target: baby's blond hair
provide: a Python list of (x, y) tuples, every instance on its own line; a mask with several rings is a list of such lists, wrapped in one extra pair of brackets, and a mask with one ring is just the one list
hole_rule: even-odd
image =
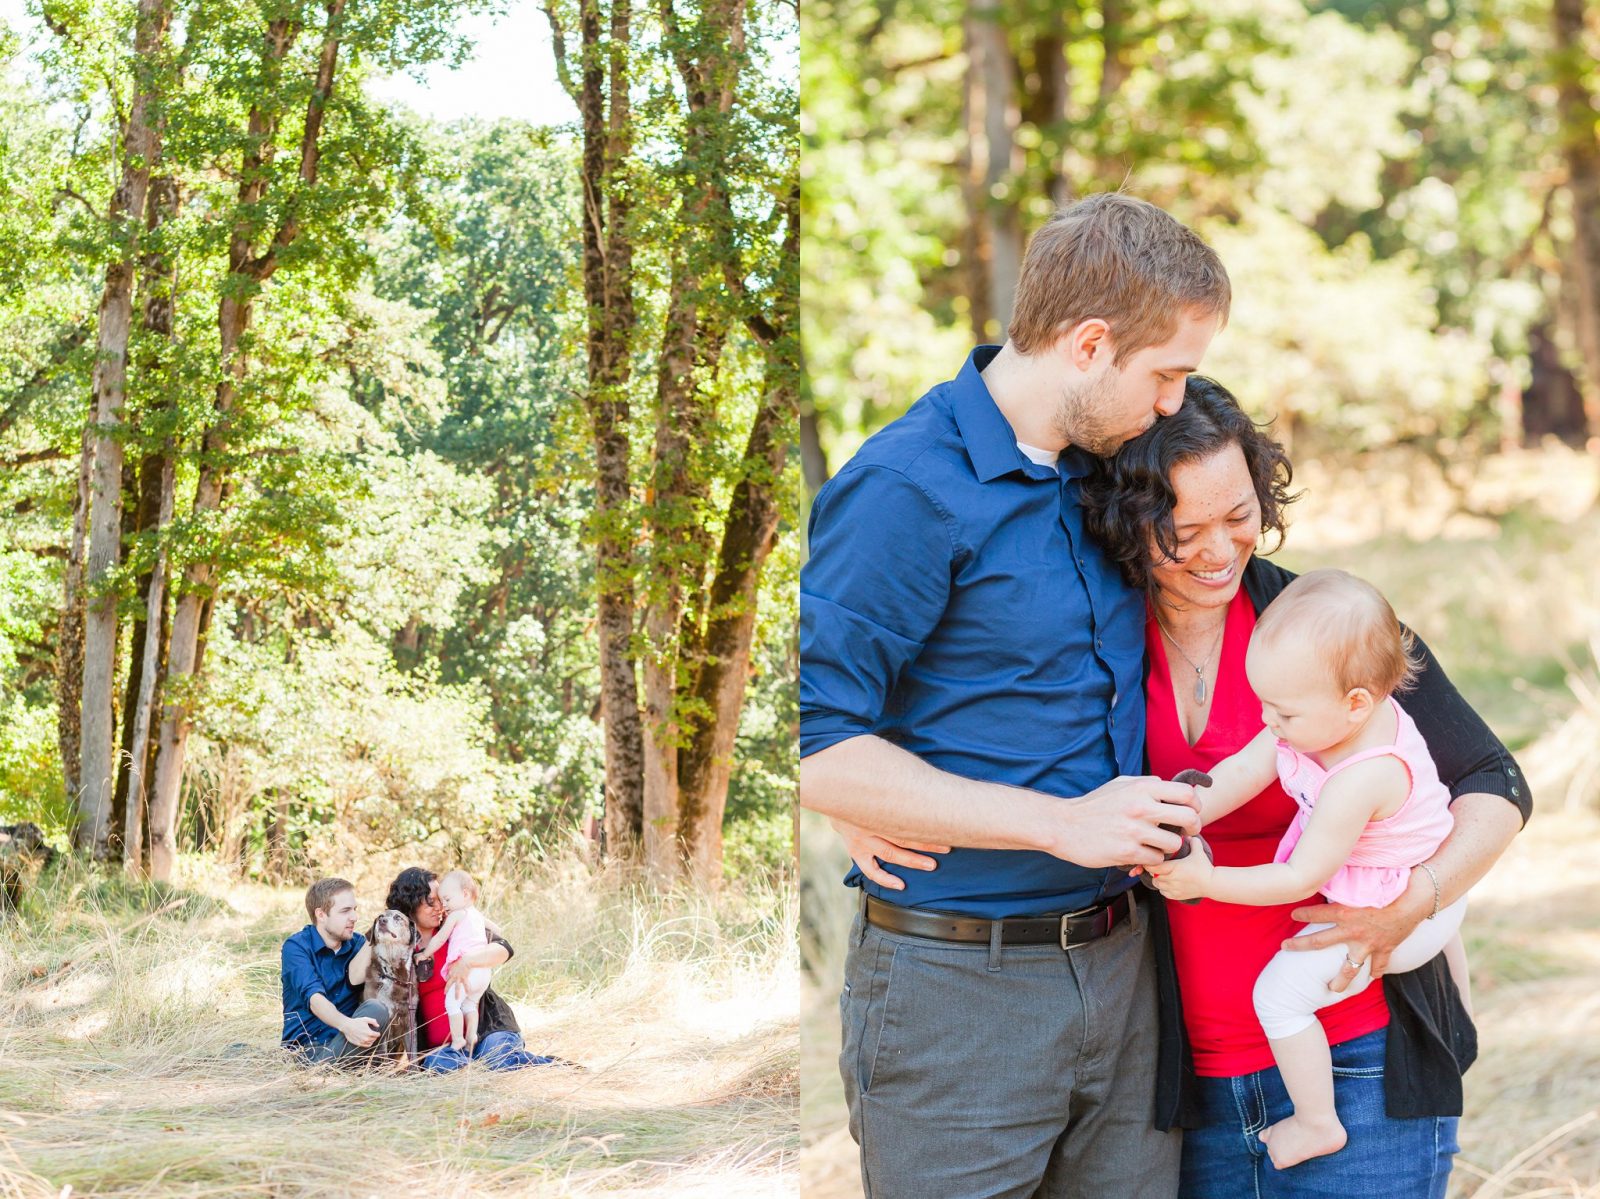
[(1254, 635), (1267, 639), (1291, 636), (1313, 647), (1343, 694), (1362, 687), (1380, 701), (1394, 692), (1406, 690), (1414, 681), (1421, 662), (1412, 633), (1402, 627), (1385, 597), (1370, 583), (1339, 569), (1319, 569), (1298, 577), (1287, 586), (1259, 617)]
[(475, 901), (480, 897), (479, 889), (474, 879), (466, 872), (462, 870), (452, 870), (440, 878), (439, 883), (441, 888), (447, 883), (453, 882)]

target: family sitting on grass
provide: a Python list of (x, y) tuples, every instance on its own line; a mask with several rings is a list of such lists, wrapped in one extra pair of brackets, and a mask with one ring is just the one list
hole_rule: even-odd
[[(477, 908), (478, 887), (465, 871), (451, 871), (441, 879), (426, 869), (414, 866), (401, 871), (389, 888), (385, 913), (375, 921), (372, 940), (356, 931), (357, 901), (353, 885), (340, 877), (313, 882), (304, 899), (311, 922), (286, 940), (282, 949), (283, 1045), (307, 1063), (372, 1064), (382, 1056), (398, 1061), (390, 1029), (414, 1028), (414, 1054), (410, 1036), (405, 1038), (408, 1062), (436, 1072), (454, 1071), (476, 1059), (499, 1071), (552, 1063), (558, 1059), (528, 1053), (510, 1006), (489, 987), (491, 971), (511, 958), (513, 948)], [(374, 947), (391, 912), (403, 917), (410, 944), (396, 971), (374, 962)], [(385, 986), (375, 995), (372, 983), (393, 983), (397, 974), (403, 986)]]

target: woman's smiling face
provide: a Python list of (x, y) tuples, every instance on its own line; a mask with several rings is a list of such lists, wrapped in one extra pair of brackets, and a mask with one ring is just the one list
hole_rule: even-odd
[(413, 921), (423, 933), (433, 933), (443, 923), (445, 909), (439, 897), (438, 880), (431, 880), (429, 886), (428, 898), (418, 905), (412, 914)]
[(1242, 449), (1232, 442), (1208, 457), (1178, 464), (1170, 473), (1176, 503), (1171, 515), (1179, 556), (1169, 560), (1152, 544), (1151, 577), (1164, 603), (1180, 609), (1225, 607), (1239, 591), (1245, 567), (1258, 544), (1261, 528), (1260, 502)]

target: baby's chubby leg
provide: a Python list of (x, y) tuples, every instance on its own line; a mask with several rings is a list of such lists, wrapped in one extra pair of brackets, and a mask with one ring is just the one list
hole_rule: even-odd
[[(1343, 994), (1332, 992), (1327, 983), (1336, 976), (1345, 958), (1344, 945), (1314, 951), (1278, 952), (1258, 978), (1254, 994), (1255, 1006), (1295, 1111), (1291, 1117), (1268, 1127), (1260, 1135), (1276, 1168), (1285, 1169), (1309, 1158), (1335, 1152), (1345, 1144), (1347, 1136), (1335, 1108), (1331, 1057), (1325, 1033), (1314, 1013), (1366, 988), (1371, 978), (1365, 965)], [(1319, 931), (1328, 925), (1310, 925), (1301, 935)]]
[(461, 1049), (466, 1046), (464, 989), (458, 984), (452, 984), (446, 987), (445, 1004), (450, 1032), (450, 1043), (452, 1048)]
[(463, 983), (464, 991), (464, 1004), (475, 1006), (477, 1002), (488, 988), (492, 974), (491, 970), (486, 967), (476, 967), (469, 970)]

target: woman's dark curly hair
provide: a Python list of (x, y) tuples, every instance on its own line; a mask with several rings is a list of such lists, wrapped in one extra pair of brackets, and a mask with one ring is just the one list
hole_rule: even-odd
[(1203, 459), (1230, 445), (1239, 445), (1253, 481), (1261, 512), (1261, 531), (1278, 536), (1272, 550), (1281, 545), (1286, 530), (1285, 510), (1299, 495), (1289, 491), (1293, 470), (1284, 449), (1243, 411), (1235, 397), (1225, 387), (1206, 377), (1194, 375), (1187, 380), (1183, 405), (1176, 414), (1158, 420), (1150, 430), (1126, 443), (1112, 458), (1100, 461), (1081, 486), (1086, 525), (1118, 565), (1130, 585), (1147, 591), (1152, 585), (1152, 548), (1169, 560), (1179, 557), (1171, 514), (1177, 503), (1171, 480), (1174, 467)]
[(395, 878), (390, 886), (386, 900), (386, 907), (403, 913), (408, 919), (413, 919), (416, 908), (428, 900), (430, 886), (438, 876), (425, 868), (414, 866), (402, 870)]

